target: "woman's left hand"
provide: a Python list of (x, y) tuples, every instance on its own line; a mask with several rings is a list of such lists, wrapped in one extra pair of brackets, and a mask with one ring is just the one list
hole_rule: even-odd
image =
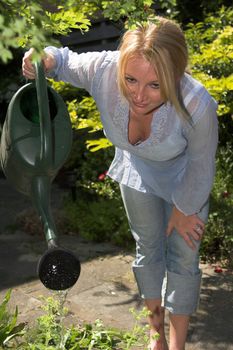
[(194, 250), (196, 249), (196, 247), (193, 241), (194, 240), (198, 241), (202, 239), (202, 236), (204, 232), (205, 225), (203, 221), (195, 214), (186, 216), (185, 214), (180, 211), (175, 207), (173, 207), (172, 213), (168, 223), (167, 232), (168, 237), (172, 232), (173, 229), (177, 229), (176, 230), (182, 237), (190, 248)]

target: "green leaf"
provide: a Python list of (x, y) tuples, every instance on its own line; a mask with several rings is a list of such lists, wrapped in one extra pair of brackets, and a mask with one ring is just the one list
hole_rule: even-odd
[(6, 308), (8, 303), (10, 299), (12, 290), (10, 290), (12, 289), (8, 290), (4, 298), (2, 303), (0, 305), (0, 320), (3, 320), (4, 316), (5, 318)]
[(112, 143), (107, 139), (105, 138), (101, 138), (97, 140), (88, 140), (86, 141), (87, 147), (91, 152), (95, 152), (101, 149), (106, 148), (112, 146)]

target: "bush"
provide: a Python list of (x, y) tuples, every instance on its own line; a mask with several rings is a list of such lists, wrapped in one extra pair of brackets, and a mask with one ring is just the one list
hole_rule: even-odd
[(204, 262), (216, 263), (216, 262), (220, 263), (226, 267), (233, 268), (232, 258), (233, 244), (232, 228), (233, 206), (233, 196), (223, 191), (221, 199), (221, 197), (216, 198), (212, 195), (210, 202), (210, 213), (208, 223), (206, 226), (206, 230), (202, 241), (200, 253), (201, 257)]
[(233, 80), (232, 69), (233, 47), (233, 30), (232, 28), (233, 8), (227, 8), (223, 7), (215, 14), (211, 14), (206, 17), (203, 22), (189, 25), (189, 29), (185, 31), (189, 46), (192, 72), (195, 77), (202, 82), (210, 93), (216, 100), (218, 103), (218, 109), (220, 132), (220, 145), (226, 145), (227, 141), (232, 143), (232, 134), (233, 128), (232, 124), (233, 104)]
[(219, 261), (229, 267), (233, 268), (232, 258), (233, 244), (232, 228), (233, 206), (233, 150), (232, 145), (228, 144), (228, 147), (220, 147), (217, 156), (217, 170), (215, 180), (210, 199), (210, 213), (208, 222), (201, 246), (201, 255), (203, 260), (213, 262)]
[(102, 242), (107, 241), (128, 248), (132, 247), (134, 242), (130, 232), (125, 212), (117, 184), (110, 179), (104, 173), (99, 175), (101, 176), (99, 182), (86, 182), (84, 186), (78, 188), (78, 196), (77, 201), (74, 202), (67, 198), (64, 204), (65, 215), (69, 222), (69, 229), (74, 232), (81, 234), (84, 238), (98, 242)]

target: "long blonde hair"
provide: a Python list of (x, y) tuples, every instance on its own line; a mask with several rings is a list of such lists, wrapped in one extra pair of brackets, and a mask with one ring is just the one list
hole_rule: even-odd
[(179, 115), (189, 121), (190, 116), (183, 103), (179, 87), (179, 80), (183, 75), (187, 67), (188, 61), (188, 52), (184, 34), (179, 25), (173, 21), (160, 17), (155, 17), (155, 20), (143, 24), (139, 24), (136, 29), (126, 31), (122, 38), (119, 48), (120, 54), (118, 65), (118, 84), (121, 92), (126, 98), (127, 94), (127, 88), (125, 80), (125, 71), (128, 60), (133, 57), (140, 55), (152, 64), (157, 75), (160, 86), (161, 96), (165, 102), (169, 101), (175, 108)]

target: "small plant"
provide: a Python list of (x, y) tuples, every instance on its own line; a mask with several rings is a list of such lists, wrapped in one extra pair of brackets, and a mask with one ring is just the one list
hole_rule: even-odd
[(11, 296), (11, 290), (9, 290), (6, 294), (3, 301), (0, 305), (0, 348), (6, 348), (7, 344), (14, 338), (18, 336), (22, 336), (24, 334), (23, 330), (25, 326), (24, 322), (17, 325), (18, 308), (16, 306), (14, 313), (9, 312), (8, 304)]
[[(142, 318), (149, 315), (145, 308), (138, 313), (132, 308), (130, 311), (135, 319), (135, 323), (131, 331), (124, 331), (116, 329), (105, 328), (101, 320), (97, 320), (93, 324), (84, 324), (76, 326), (65, 326), (63, 321), (68, 311), (64, 306), (66, 294), (59, 294), (48, 298), (42, 298), (43, 303), (42, 310), (45, 312), (38, 318), (33, 326), (28, 326), (19, 341), (14, 340), (12, 336), (10, 341), (3, 349), (32, 350), (123, 350), (144, 349), (149, 339), (148, 334), (148, 326), (143, 326), (140, 322)], [(6, 300), (9, 301), (10, 295), (8, 291)], [(4, 298), (4, 304), (6, 303)]]
[(146, 308), (144, 308), (139, 312), (134, 309), (135, 308), (130, 308), (129, 310), (133, 316), (135, 320), (135, 323), (132, 330), (130, 332), (126, 332), (123, 334), (124, 346), (122, 349), (126, 350), (130, 350), (135, 344), (139, 347), (143, 348), (144, 344), (148, 344), (149, 340), (148, 332), (149, 328), (148, 324), (143, 327), (142, 326), (140, 321), (148, 316), (149, 312)]
[(64, 307), (64, 303), (66, 295), (66, 292), (59, 292), (56, 297), (47, 297), (49, 298), (40, 297), (43, 304), (41, 308), (44, 312), (41, 316), (37, 318), (35, 325), (28, 328), (27, 332), (25, 335), (25, 341), (17, 348), (24, 350), (54, 350), (52, 349), (61, 350), (66, 349), (65, 346), (66, 341), (70, 334), (70, 330), (65, 328), (63, 324), (63, 321), (67, 313), (67, 309)]

